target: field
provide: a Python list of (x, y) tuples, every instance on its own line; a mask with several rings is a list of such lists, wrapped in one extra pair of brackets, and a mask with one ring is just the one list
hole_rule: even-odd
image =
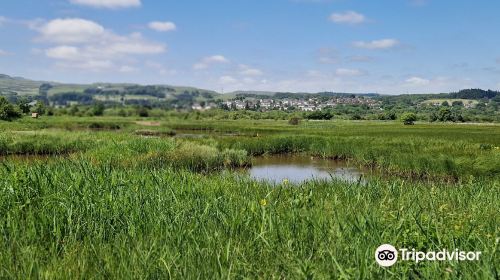
[[(15, 122), (0, 122), (0, 278), (33, 278), (52, 279), (85, 278), (210, 279), (214, 278), (303, 279), (341, 278), (345, 279), (428, 278), (498, 279), (500, 270), (499, 254), (500, 164), (500, 125), (419, 124), (407, 127), (397, 122), (363, 121), (304, 121), (295, 127), (286, 121), (254, 120), (217, 121), (205, 120), (117, 118), (111, 117), (44, 117), (38, 120), (25, 118)], [(238, 170), (251, 166), (253, 157), (269, 154), (292, 154), (348, 161), (373, 171), (374, 175), (364, 184), (339, 181), (309, 181), (300, 185), (284, 182), (278, 185), (253, 181)], [(425, 251), (447, 249), (483, 252), (480, 261), (422, 262), (399, 262), (391, 268), (382, 268), (374, 261), (375, 248), (384, 243)]]

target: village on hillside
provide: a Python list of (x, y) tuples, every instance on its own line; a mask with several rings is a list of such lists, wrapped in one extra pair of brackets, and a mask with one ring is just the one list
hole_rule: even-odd
[[(335, 107), (339, 105), (365, 105), (371, 107), (379, 107), (381, 103), (374, 99), (367, 97), (354, 97), (338, 97), (325, 100), (321, 98), (295, 99), (272, 99), (274, 98), (262, 99), (249, 98), (241, 99), (234, 99), (220, 103), (219, 107), (228, 110), (259, 110), (263, 111), (272, 110), (279, 110), (290, 111), (294, 110), (305, 111), (316, 111)], [(213, 108), (216, 104), (205, 104), (195, 103), (192, 107), (193, 110), (205, 110)]]

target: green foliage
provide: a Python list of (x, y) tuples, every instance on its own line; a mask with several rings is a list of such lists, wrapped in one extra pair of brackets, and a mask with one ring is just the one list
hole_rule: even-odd
[(44, 115), (46, 112), (46, 107), (43, 101), (38, 101), (32, 110), (32, 112), (38, 113), (40, 115)]
[(0, 97), (0, 120), (9, 121), (11, 121), (21, 117), (21, 112), (16, 109), (13, 105), (9, 103), (5, 97), (1, 96)]
[(137, 108), (137, 115), (141, 117), (148, 117), (149, 115), (149, 110), (145, 107), (141, 107)]
[(417, 118), (416, 114), (410, 112), (406, 112), (408, 113), (404, 113), (401, 117), (401, 121), (405, 124), (403, 125), (413, 125), (416, 120), (417, 122)]
[(24, 97), (22, 98), (20, 98), (17, 102), (17, 104), (20, 110), (23, 114), (29, 114), (31, 110), (28, 99)]
[(330, 120), (334, 117), (332, 113), (328, 110), (323, 110), (319, 111), (315, 111), (305, 114), (305, 118), (307, 119), (314, 120)]
[(289, 119), (288, 123), (291, 125), (299, 125), (301, 120), (299, 117), (293, 117)]
[(95, 116), (102, 116), (104, 113), (105, 107), (103, 103), (99, 102), (95, 104), (94, 105), (92, 109), (92, 114)]

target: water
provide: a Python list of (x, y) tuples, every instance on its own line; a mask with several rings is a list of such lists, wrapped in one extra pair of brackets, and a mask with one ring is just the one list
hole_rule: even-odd
[(254, 179), (260, 181), (266, 181), (272, 183), (281, 184), (285, 179), (292, 183), (298, 184), (308, 180), (325, 180), (338, 179), (349, 182), (357, 182), (365, 173), (361, 170), (355, 167), (351, 166), (345, 161), (339, 161), (316, 158), (308, 156), (267, 156), (265, 157), (258, 157), (254, 158), (252, 168), (249, 169), (249, 175)]

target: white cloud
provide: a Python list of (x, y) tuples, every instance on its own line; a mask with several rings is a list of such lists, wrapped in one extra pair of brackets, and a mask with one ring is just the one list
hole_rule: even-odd
[(152, 29), (159, 32), (164, 32), (175, 31), (177, 28), (174, 22), (167, 22), (153, 21), (155, 22), (150, 22), (148, 26)]
[(219, 78), (219, 83), (224, 85), (237, 83), (239, 81), (231, 76), (223, 76)]
[(396, 47), (396, 46), (401, 45), (399, 41), (395, 39), (382, 39), (380, 40), (375, 40), (367, 42), (363, 41), (358, 41), (353, 43), (353, 46), (358, 48), (369, 49), (388, 49)]
[(84, 43), (101, 39), (106, 32), (102, 26), (92, 21), (78, 18), (68, 18), (66, 19), (55, 19), (39, 27), (35, 27), (40, 32), (41, 40), (58, 43)]
[(63, 45), (64, 46), (59, 46), (52, 48), (46, 50), (45, 53), (47, 57), (64, 60), (71, 60), (78, 59), (80, 52), (79, 48), (73, 46), (69, 46)]
[(7, 18), (6, 18), (2, 16), (0, 16), (0, 28), (6, 21), (7, 23)]
[(263, 75), (263, 73), (260, 69), (252, 68), (246, 65), (242, 64), (240, 66), (239, 64), (240, 71), (239, 73), (244, 76), (259, 76)]
[(0, 50), (0, 56), (5, 56), (10, 55), (10, 53), (1, 49)]
[(88, 6), (96, 8), (108, 8), (113, 9), (122, 8), (137, 7), (141, 6), (141, 0), (70, 0), (71, 3), (81, 5)]
[(126, 73), (134, 72), (138, 71), (138, 69), (134, 67), (126, 65), (120, 67), (119, 72)]
[[(133, 56), (146, 55), (152, 55), (164, 53), (167, 47), (164, 44), (152, 42), (147, 40), (139, 33), (133, 33), (125, 36), (116, 34), (113, 32), (92, 21), (76, 18), (70, 19), (55, 19), (47, 23), (39, 24), (34, 27), (40, 34), (39, 39), (45, 42), (54, 44), (54, 46), (47, 48), (43, 52), (46, 56), (57, 61), (56, 65), (65, 68), (71, 68), (101, 70), (113, 68), (117, 65), (127, 65), (133, 58)], [(117, 67), (117, 71), (124, 70)]]
[(500, 57), (496, 59), (496, 63), (499, 64), (500, 64)]
[(336, 75), (341, 76), (359, 76), (363, 74), (363, 73), (361, 70), (357, 69), (350, 69), (344, 68), (340, 68), (335, 71), (335, 73)]
[(415, 76), (413, 77), (411, 77), (405, 80), (406, 84), (410, 85), (411, 86), (424, 86), (429, 85), (431, 81), (430, 80)]
[(107, 70), (111, 70), (116, 67), (114, 63), (112, 61), (108, 60), (88, 60), (84, 61), (80, 61), (79, 63), (73, 63), (65, 61), (60, 61), (56, 63), (56, 67), (57, 66), (61, 68), (71, 68), (84, 70), (89, 71), (97, 72)]
[(338, 13), (334, 13), (329, 17), (330, 21), (337, 23), (346, 24), (360, 24), (366, 22), (366, 17), (362, 14), (358, 13), (354, 11), (346, 11), (348, 12)]
[(210, 65), (215, 64), (225, 64), (230, 62), (229, 60), (222, 55), (214, 55), (212, 56), (206, 57), (204, 58), (199, 62), (193, 65), (193, 69), (198, 70), (202, 70), (208, 68)]
[(224, 57), (225, 56), (219, 55), (213, 55), (215, 56), (206, 57), (203, 61), (206, 63), (229, 63), (229, 60)]

